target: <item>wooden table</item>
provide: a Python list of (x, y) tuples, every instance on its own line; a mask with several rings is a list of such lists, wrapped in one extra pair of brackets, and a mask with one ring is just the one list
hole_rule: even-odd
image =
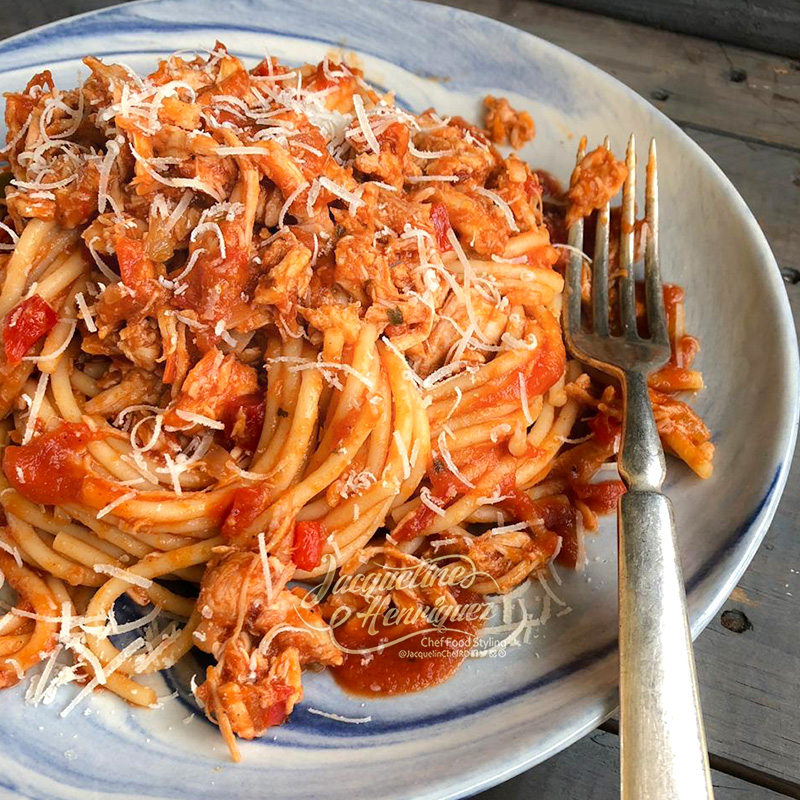
[[(583, 57), (626, 83), (668, 115), (711, 155), (738, 188), (763, 227), (784, 273), (796, 323), (800, 315), (800, 62), (763, 53), (526, 0), (444, 0), (449, 4), (485, 14), (533, 33)], [(717, 800), (778, 800), (785, 797), (800, 798), (800, 540), (800, 459), (796, 455), (784, 496), (763, 546), (723, 609), (744, 614), (750, 625), (737, 625), (743, 618), (736, 614), (716, 619), (698, 639), (696, 650)], [(608, 800), (618, 793), (618, 741), (615, 725), (610, 723), (545, 763), (512, 780), (478, 796), (483, 800)], [(28, 4), (6, 3), (0, 11), (0, 38), (58, 18), (112, 4), (114, 0), (42, 0)]]

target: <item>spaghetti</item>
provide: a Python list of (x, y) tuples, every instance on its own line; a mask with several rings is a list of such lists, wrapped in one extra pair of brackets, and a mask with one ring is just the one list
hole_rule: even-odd
[[(551, 561), (582, 568), (582, 533), (616, 505), (622, 484), (594, 479), (619, 447), (620, 397), (566, 358), (560, 325), (565, 218), (591, 214), (619, 189), (626, 168), (602, 147), (585, 157), (566, 194), (549, 175), (496, 148), (507, 139), (517, 148), (534, 136), (533, 120), (501, 99), (487, 98), (487, 132), (456, 117), (408, 113), (368, 86), (357, 66), (329, 59), (291, 70), (269, 57), (249, 71), (219, 43), (207, 58), (170, 57), (144, 79), (122, 66), (85, 58), (92, 75), (78, 89), (61, 92), (45, 70), (6, 101), (7, 138), (0, 303), (0, 444), (2, 448), (0, 569), (15, 598), (0, 621), (0, 687), (16, 684), (38, 663), (45, 666), (31, 681), (28, 698), (38, 703), (52, 687), (75, 680), (85, 685), (63, 715), (98, 685), (141, 707), (156, 704), (155, 693), (135, 678), (171, 667), (195, 646), (215, 658), (195, 693), (238, 757), (235, 736), (253, 738), (286, 719), (302, 696), (301, 671), (308, 664), (337, 667), (344, 659), (334, 633), (337, 615), (376, 603), (383, 609), (454, 609), (466, 595), (446, 578), (455, 563), (469, 563), (469, 598), (511, 591)], [(673, 358), (652, 380), (652, 401), (664, 445), (703, 478), (710, 474), (713, 448), (704, 424), (675, 393), (702, 388), (702, 378), (691, 367), (698, 343), (684, 332), (682, 290), (665, 288)], [(153, 610), (142, 617), (135, 640), (120, 650), (109, 637), (137, 626), (116, 624), (113, 605), (123, 595)], [(356, 580), (323, 601), (288, 582), (317, 583), (333, 574)], [(419, 586), (400, 587), (381, 578), (409, 568), (425, 578)], [(192, 588), (177, 594), (175, 579)]]

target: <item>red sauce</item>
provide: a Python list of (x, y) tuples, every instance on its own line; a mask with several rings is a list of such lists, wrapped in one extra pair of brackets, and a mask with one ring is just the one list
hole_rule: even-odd
[[(395, 541), (400, 542), (412, 539), (431, 524), (436, 513), (426, 505), (422, 504), (401, 524), (401, 526), (392, 532), (392, 537)], [(432, 497), (433, 501), (436, 502), (436, 498)]]
[(486, 607), (481, 596), (469, 591), (456, 588), (453, 593), (459, 603), (464, 616), (473, 618), (448, 621), (444, 630), (438, 630), (424, 620), (417, 623), (387, 624), (372, 617), (360, 619), (356, 614), (333, 630), (339, 645), (348, 650), (364, 651), (384, 645), (382, 649), (369, 652), (345, 652), (342, 665), (333, 669), (333, 675), (341, 687), (357, 695), (370, 696), (402, 694), (421, 690), (442, 683), (454, 674), (470, 650), (475, 636), (482, 627)]
[(99, 437), (84, 424), (64, 423), (61, 426), (34, 439), (26, 445), (6, 447), (3, 458), (3, 470), (10, 484), (23, 496), (34, 503), (55, 504), (79, 501), (83, 492), (83, 485), (88, 473), (82, 459), (87, 443)]
[(685, 296), (685, 292), (680, 286), (672, 284), (663, 284), (663, 294), (666, 313), (669, 317), (674, 317), (678, 305), (684, 302)]
[[(545, 393), (559, 378), (564, 372), (566, 356), (560, 328), (554, 318), (545, 316), (542, 320), (544, 336), (534, 358), (525, 365), (523, 372), (528, 397), (534, 397)], [(473, 400), (465, 399), (462, 404), (462, 413), (472, 412), (480, 409), (491, 408), (520, 400), (519, 372), (512, 371), (497, 381), (496, 388), (484, 394), (476, 393), (477, 397)]]
[(609, 480), (596, 483), (571, 482), (570, 487), (575, 496), (586, 504), (586, 506), (599, 515), (605, 515), (616, 511), (619, 500), (626, 490), (622, 480)]
[(138, 296), (148, 291), (150, 281), (154, 279), (156, 274), (155, 265), (146, 255), (144, 241), (132, 239), (124, 236), (117, 237), (115, 248), (123, 284), (136, 293), (140, 302), (147, 302), (147, 296)]
[(651, 376), (648, 381), (648, 385), (653, 388), (663, 392), (674, 392), (694, 390), (696, 388), (695, 384), (696, 374), (690, 370), (670, 363)]
[(251, 74), (255, 76), (283, 75), (290, 70), (288, 68), (278, 64), (276, 60), (268, 57), (262, 60), (256, 67), (252, 69)]
[(597, 442), (603, 445), (610, 445), (618, 446), (618, 441), (621, 434), (621, 421), (604, 413), (600, 413), (588, 421), (588, 426), (592, 431)]

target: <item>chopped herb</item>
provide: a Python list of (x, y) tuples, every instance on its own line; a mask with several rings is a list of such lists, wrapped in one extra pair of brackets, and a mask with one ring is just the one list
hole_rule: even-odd
[(388, 321), (393, 325), (402, 325), (404, 322), (402, 311), (398, 308), (389, 308), (387, 312)]
[(282, 408), (278, 407), (277, 412), (278, 416), (284, 418), (288, 418), (289, 414), (287, 411)]

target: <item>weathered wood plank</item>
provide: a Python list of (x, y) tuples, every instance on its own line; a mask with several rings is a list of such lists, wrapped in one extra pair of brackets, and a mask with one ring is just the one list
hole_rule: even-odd
[(3, 3), (0, 15), (0, 38), (4, 38), (56, 20), (124, 2), (126, 0), (42, 0), (34, 3)]
[(660, 0), (547, 0), (554, 4), (581, 9), (654, 27), (779, 54), (794, 58), (800, 57), (800, 5), (793, 0), (703, 0), (702, 4), (693, 0), (671, 0), (667, 3)]
[[(474, 800), (528, 800), (532, 798), (562, 798), (566, 800), (608, 800), (618, 796), (619, 774), (619, 741), (617, 736), (601, 731), (596, 731), (568, 749), (558, 754), (546, 762), (507, 782), (475, 796)], [(785, 796), (725, 774), (715, 771), (713, 777), (716, 800), (782, 800)]]
[[(735, 185), (753, 212), (766, 235), (781, 267), (800, 267), (800, 152), (789, 151), (686, 127), (686, 132), (713, 158)], [(800, 295), (799, 287), (789, 287), (790, 296)]]
[(437, 0), (489, 16), (533, 33), (565, 48), (602, 68), (644, 96), (675, 121), (793, 148), (800, 148), (800, 73), (795, 62), (785, 58), (678, 34), (575, 10), (551, 6), (531, 0)]
[(800, 540), (797, 535), (800, 512), (800, 455), (796, 455), (783, 499), (765, 542), (724, 608), (745, 613), (752, 627), (740, 633), (728, 630), (718, 617), (701, 636), (696, 645), (697, 663), (710, 748), (712, 752), (800, 785), (800, 636), (798, 632), (798, 599), (800, 595)]

